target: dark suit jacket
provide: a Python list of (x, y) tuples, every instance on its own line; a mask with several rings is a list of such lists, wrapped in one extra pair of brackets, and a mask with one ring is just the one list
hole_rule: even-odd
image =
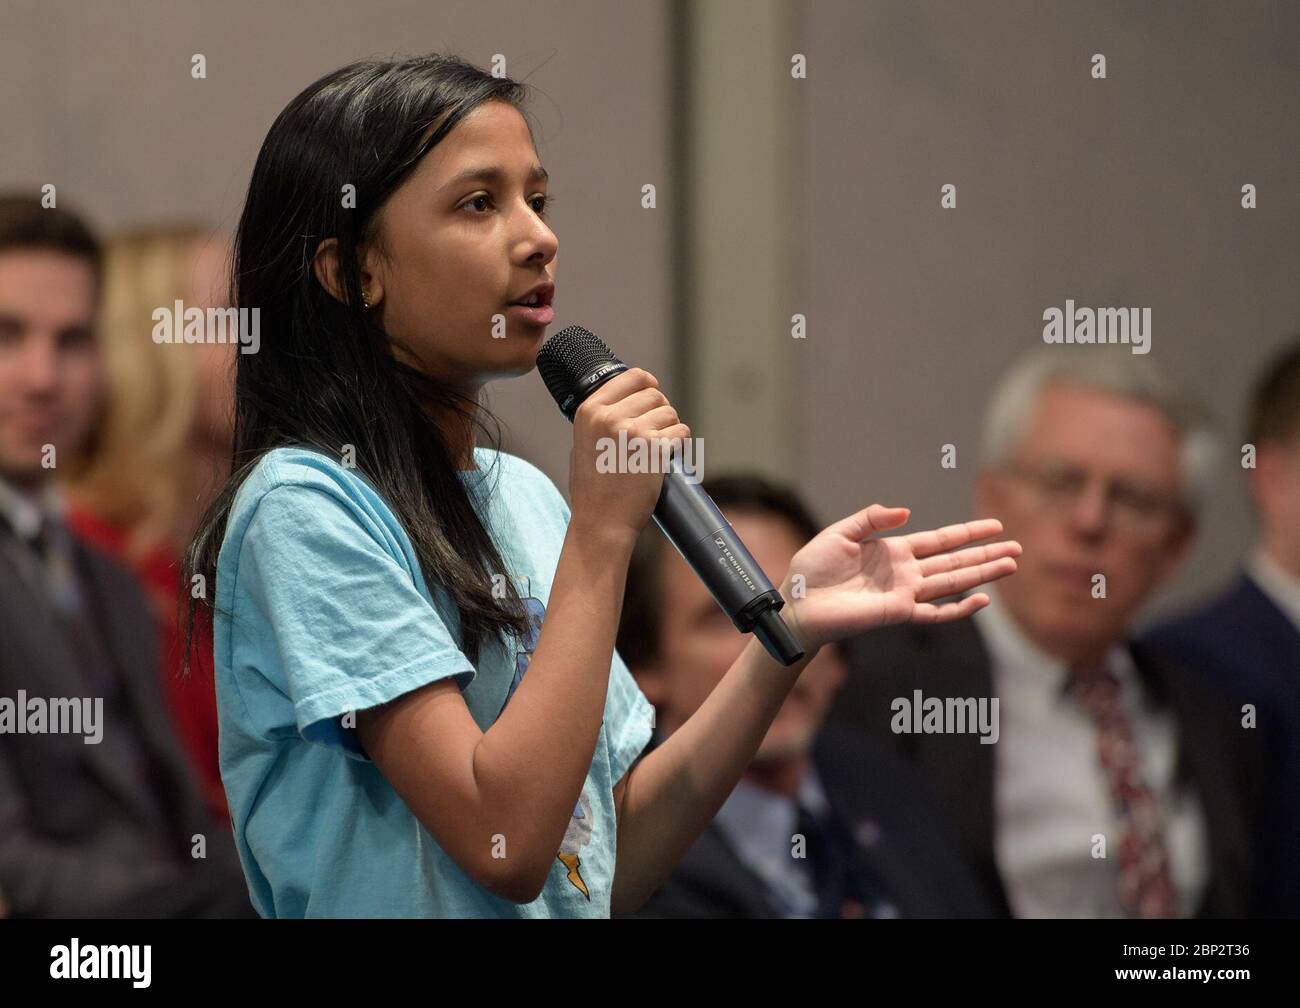
[[(229, 827), (210, 818), (170, 724), (158, 676), (157, 631), (143, 597), (130, 574), (85, 544), (74, 544), (79, 580), (125, 694), (137, 746), (145, 753), (171, 831), (158, 841), (176, 855), (169, 861), (146, 853), (137, 822), (146, 814), (136, 782), (104, 744), (86, 744), (79, 734), (0, 734), (0, 894), (13, 916), (86, 917), (253, 916)], [(20, 688), (30, 697), (86, 697), (90, 692), (71, 645), (44, 597), (32, 590), (11, 553), (19, 545), (0, 523), (0, 695), (16, 700)], [(191, 835), (206, 836), (206, 859), (191, 858)]]
[[(995, 745), (981, 744), (978, 734), (894, 734), (890, 727), (892, 701), (920, 689), (928, 697), (993, 697), (991, 658), (973, 621), (966, 619), (942, 624), (909, 624), (871, 631), (848, 642), (851, 672), (829, 715), (831, 719), (874, 736), (914, 763), (934, 790), (967, 859), (1004, 917), (1012, 915), (995, 859)], [(1186, 673), (1137, 645), (1131, 651), (1144, 686), (1156, 700), (1172, 709), (1179, 730), (1178, 775), (1194, 787), (1205, 808), (1211, 872), (1200, 916), (1235, 917), (1251, 914), (1252, 826), (1258, 810), (1261, 756), (1254, 738), (1239, 728), (1240, 717), (1231, 706), (1196, 675)]]
[(1238, 705), (1253, 704), (1267, 744), (1267, 788), (1260, 835), (1259, 898), (1262, 912), (1272, 916), (1300, 917), (1300, 632), (1282, 610), (1243, 572), (1225, 592), (1190, 614), (1156, 627), (1142, 639), (1150, 648), (1208, 677)]
[[(993, 909), (956, 851), (933, 805), (928, 801), (925, 785), (902, 760), (854, 732), (826, 725), (815, 740), (813, 758), (831, 810), (848, 825), (856, 847), (855, 854), (880, 883), (884, 893), (904, 917), (991, 917)], [(691, 847), (676, 870), (639, 911), (621, 916), (640, 918), (772, 918), (780, 915), (767, 897), (763, 881), (741, 861), (723, 830), (712, 822)], [(877, 828), (859, 832), (857, 825), (871, 822)]]

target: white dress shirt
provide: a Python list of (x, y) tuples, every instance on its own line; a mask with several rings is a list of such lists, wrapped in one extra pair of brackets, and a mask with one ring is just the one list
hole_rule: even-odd
[[(1026, 918), (1105, 918), (1125, 916), (1117, 895), (1120, 824), (1099, 759), (1095, 725), (1077, 697), (1066, 692), (1067, 664), (1039, 649), (1019, 628), (993, 585), (984, 589), (992, 601), (972, 618), (991, 655), (993, 694), (1000, 699), (1000, 737), (994, 752), (995, 857), (1012, 912)], [(1203, 895), (1208, 873), (1207, 840), (1201, 804), (1189, 788), (1174, 789), (1178, 727), (1171, 713), (1154, 709), (1147, 700), (1127, 647), (1115, 646), (1106, 657), (1109, 666), (1119, 679), (1121, 700), (1131, 719), (1143, 782), (1159, 800), (1180, 914), (1194, 915)], [(1105, 859), (1093, 858), (1095, 834), (1105, 836)]]
[[(715, 821), (732, 844), (740, 860), (762, 879), (772, 900), (785, 917), (812, 917), (817, 908), (817, 899), (808, 862), (792, 858), (792, 838), (797, 822), (798, 812), (795, 801), (741, 778), (719, 811)], [(815, 769), (810, 765), (800, 784), (799, 802), (815, 815), (824, 815), (829, 806)]]
[(1300, 632), (1300, 581), (1284, 569), (1260, 548), (1256, 549), (1246, 564), (1248, 574), (1260, 589), (1290, 620)]
[(38, 533), (45, 519), (61, 519), (64, 506), (63, 496), (53, 482), (47, 482), (37, 494), (24, 493), (0, 475), (0, 519), (5, 519), (24, 542), (28, 541)]

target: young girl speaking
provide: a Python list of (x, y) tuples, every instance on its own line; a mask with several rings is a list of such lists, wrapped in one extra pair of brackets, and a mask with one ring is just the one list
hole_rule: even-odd
[(930, 602), (1013, 572), (1018, 544), (966, 545), (1002, 530), (994, 519), (879, 540), (872, 535), (904, 524), (908, 510), (872, 505), (826, 528), (797, 554), (782, 586), (786, 617), (808, 656), (782, 668), (753, 640), (697, 714), (634, 767), (651, 734), (654, 714), (613, 647), (631, 550), (660, 493), (662, 474), (597, 471), (597, 441), (623, 432), (659, 445), (691, 436), (651, 375), (635, 367), (606, 383), (576, 410), (567, 504), (545, 475), (519, 458), (476, 445), (484, 383), (531, 372), (552, 311), (558, 244), (545, 212), (550, 197), (516, 83), (447, 57), (354, 63), (315, 82), (281, 112), (261, 147), (237, 234), (236, 305), (261, 310), (261, 349), (238, 357), (233, 475), (193, 542), (186, 571), (195, 585), (215, 584), (214, 661), (220, 718), (220, 766), (252, 903), (262, 916), (604, 916), (639, 906), (668, 874), (736, 784), (801, 670), (822, 644), (892, 622), (955, 620), (988, 604), (985, 594), (938, 606)]

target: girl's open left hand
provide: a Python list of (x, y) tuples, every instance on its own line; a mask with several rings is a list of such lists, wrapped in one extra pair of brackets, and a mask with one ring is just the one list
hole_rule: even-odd
[(966, 545), (1002, 532), (1002, 524), (997, 519), (980, 519), (923, 532), (873, 539), (873, 535), (905, 525), (911, 510), (874, 504), (827, 527), (795, 554), (780, 591), (788, 603), (782, 615), (810, 653), (823, 645), (877, 627), (908, 622), (929, 623), (944, 622), (968, 616), (989, 603), (988, 595), (978, 592), (959, 601), (935, 605), (933, 601), (1015, 573), (1021, 548), (1016, 541), (1002, 541), (979, 546)]

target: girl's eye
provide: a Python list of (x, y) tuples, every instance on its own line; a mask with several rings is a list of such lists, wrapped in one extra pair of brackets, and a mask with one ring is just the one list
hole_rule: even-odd
[[(554, 203), (554, 198), (548, 194), (538, 194), (529, 199), (535, 210), (540, 216), (545, 217), (549, 208)], [(477, 210), (482, 210), (487, 208), (478, 206), (481, 200), (491, 204), (491, 197), (486, 194), (481, 194), (469, 199), (462, 205), (462, 209), (473, 206)]]

